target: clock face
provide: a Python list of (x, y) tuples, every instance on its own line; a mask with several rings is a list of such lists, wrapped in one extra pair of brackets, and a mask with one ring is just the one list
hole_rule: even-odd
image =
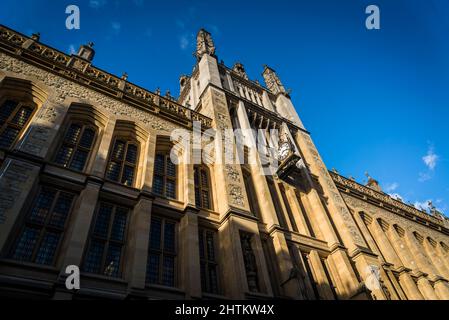
[(278, 159), (281, 161), (285, 160), (289, 154), (290, 152), (290, 144), (286, 142), (285, 142), (281, 144), (278, 151)]

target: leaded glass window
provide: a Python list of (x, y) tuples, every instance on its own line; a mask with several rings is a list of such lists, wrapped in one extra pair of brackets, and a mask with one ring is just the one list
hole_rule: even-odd
[(12, 147), (19, 137), (21, 132), (22, 132), (30, 120), (33, 113), (35, 109), (31, 104), (27, 104), (11, 99), (7, 99), (1, 103), (0, 108), (0, 148), (8, 149)]
[(128, 139), (117, 138), (114, 143), (107, 169), (106, 174), (106, 178), (110, 180), (118, 182), (127, 186), (133, 186), (135, 178), (135, 174), (137, 165), (138, 157), (138, 146), (136, 142), (127, 140)]
[(17, 238), (10, 254), (10, 257), (15, 260), (24, 261), (47, 265), (54, 265), (57, 251), (61, 242), (66, 224), (71, 211), (75, 195), (72, 193), (59, 190), (49, 187), (43, 185), (40, 189), (25, 220), (24, 225)]
[(216, 259), (216, 248), (215, 241), (216, 233), (210, 230), (205, 230), (199, 229), (199, 241), (200, 263), (201, 279), (202, 291), (215, 294), (219, 294), (218, 267)]
[(211, 200), (211, 193), (209, 173), (208, 168), (204, 166), (200, 165), (196, 165), (194, 168), (195, 195), (195, 200), (196, 206), (207, 209), (212, 209)]
[(168, 198), (176, 199), (177, 195), (176, 185), (177, 183), (177, 169), (175, 164), (171, 160), (169, 154), (157, 153), (155, 159), (154, 175), (153, 188), (153, 192), (158, 195), (164, 196)]
[(97, 209), (93, 226), (91, 231), (89, 243), (84, 259), (83, 268), (84, 271), (114, 277), (121, 277), (122, 271), (122, 262), (126, 240), (126, 234), (129, 209), (104, 202), (100, 202)]
[(93, 127), (80, 123), (72, 123), (68, 128), (61, 145), (55, 157), (55, 163), (79, 171), (84, 171), (87, 161), (92, 150), (96, 135), (96, 131)]
[(146, 282), (150, 284), (157, 284), (172, 287), (176, 286), (176, 226), (176, 222), (162, 218), (154, 217), (151, 220), (149, 249), (147, 261), (147, 265)]

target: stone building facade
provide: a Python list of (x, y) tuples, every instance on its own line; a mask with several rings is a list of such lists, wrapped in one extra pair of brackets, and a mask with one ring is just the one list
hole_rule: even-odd
[[(149, 91), (129, 82), (126, 74), (119, 78), (93, 66), (93, 44), (82, 46), (77, 54), (68, 55), (41, 43), (38, 33), (29, 37), (0, 25), (0, 296), (55, 299), (212, 299), (265, 299), (270, 298), (303, 299), (449, 299), (449, 221), (435, 209), (429, 215), (386, 195), (372, 178), (366, 186), (328, 171), (297, 113), (287, 91), (272, 68), (264, 67), (265, 86), (249, 79), (241, 62), (230, 68), (218, 60), (211, 35), (203, 29), (197, 35), (196, 62), (192, 74), (180, 78), (181, 93), (178, 99)], [(171, 132), (177, 128), (192, 132), (195, 123), (201, 123), (201, 131), (235, 129), (279, 129), (285, 138), (277, 146), (288, 160), (281, 160), (279, 170), (270, 175), (262, 175), (265, 155), (247, 147), (244, 152), (255, 157), (255, 163), (172, 163), (170, 152), (180, 158), (191, 155), (184, 150), (172, 149)], [(70, 291), (65, 288), (66, 268), (70, 265), (80, 266), (81, 289)], [(260, 137), (244, 133), (243, 140), (255, 143)]]

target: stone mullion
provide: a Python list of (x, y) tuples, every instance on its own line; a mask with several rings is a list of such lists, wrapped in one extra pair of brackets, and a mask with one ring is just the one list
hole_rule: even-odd
[(107, 124), (101, 137), (101, 141), (98, 150), (93, 167), (91, 171), (91, 174), (98, 177), (103, 178), (105, 174), (109, 153), (110, 148), (111, 148), (114, 131), (116, 120), (115, 118), (110, 118)]
[(151, 132), (151, 133), (148, 140), (146, 152), (147, 152), (145, 159), (145, 170), (143, 182), (143, 190), (148, 191), (152, 191), (153, 182), (154, 174), (154, 167), (156, 152), (156, 141), (157, 139), (156, 132)]

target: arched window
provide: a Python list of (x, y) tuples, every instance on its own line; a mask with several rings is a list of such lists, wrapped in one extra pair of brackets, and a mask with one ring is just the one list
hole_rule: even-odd
[(209, 171), (207, 167), (203, 165), (194, 165), (194, 173), (195, 195), (195, 203), (197, 207), (208, 209), (212, 209), (211, 194), (210, 182)]
[(2, 101), (0, 105), (0, 148), (8, 149), (12, 147), (19, 137), (21, 133), (29, 122), (33, 113), (36, 108), (33, 104), (19, 101), (11, 99), (7, 99)]
[(83, 171), (85, 167), (93, 146), (96, 135), (96, 129), (92, 126), (81, 123), (71, 123), (66, 132), (63, 140), (54, 160), (57, 164), (79, 171)]
[(135, 178), (137, 164), (138, 154), (138, 144), (133, 140), (117, 137), (114, 142), (112, 152), (110, 153), (110, 157), (106, 173), (106, 178), (113, 181), (121, 183), (127, 186), (133, 186)]
[(163, 196), (168, 198), (177, 199), (177, 166), (172, 162), (170, 158), (170, 154), (168, 150), (157, 150), (155, 158), (154, 176), (153, 187), (153, 191), (155, 194)]

